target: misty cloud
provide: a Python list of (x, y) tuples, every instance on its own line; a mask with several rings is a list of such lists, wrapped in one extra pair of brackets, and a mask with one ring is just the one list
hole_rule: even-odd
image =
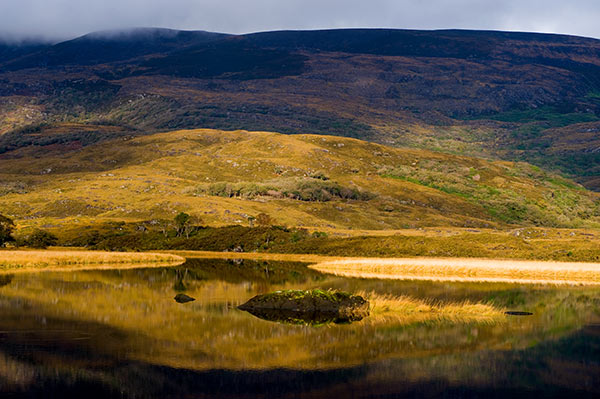
[(533, 31), (573, 34), (600, 38), (600, 25), (597, 21), (600, 14), (600, 2), (596, 0), (500, 0), (300, 0), (0, 0), (0, 30), (4, 37), (15, 39), (27, 37), (45, 37), (51, 39), (63, 39), (77, 36), (94, 31), (146, 26), (234, 33), (243, 33), (268, 30), (355, 27), (385, 27), (419, 29), (434, 29), (455, 28)]

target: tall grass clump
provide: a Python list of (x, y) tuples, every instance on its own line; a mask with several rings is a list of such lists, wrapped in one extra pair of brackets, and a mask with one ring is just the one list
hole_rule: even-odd
[(370, 309), (371, 315), (364, 321), (373, 324), (404, 324), (448, 322), (453, 323), (482, 323), (491, 324), (505, 320), (504, 310), (485, 303), (474, 303), (467, 301), (456, 303), (445, 303), (419, 299), (407, 296), (397, 296), (380, 294), (373, 292), (362, 292), (357, 293), (370, 301)]

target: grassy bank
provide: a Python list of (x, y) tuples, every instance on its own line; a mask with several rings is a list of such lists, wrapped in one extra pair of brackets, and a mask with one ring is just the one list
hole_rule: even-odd
[(116, 229), (82, 229), (70, 231), (69, 237), (61, 238), (61, 244), (85, 247), (98, 250), (119, 251), (167, 251), (174, 250), (248, 253), (255, 252), (281, 254), (302, 254), (338, 257), (367, 257), (390, 258), (419, 257), (446, 257), (544, 260), (561, 261), (600, 262), (600, 233), (595, 230), (583, 230), (528, 228), (511, 230), (441, 229), (413, 230), (388, 232), (376, 231), (359, 231), (348, 237), (333, 236), (336, 232), (325, 233), (284, 227), (253, 227), (235, 226), (202, 228), (194, 232), (189, 239), (155, 231), (136, 232), (133, 225), (124, 225)]
[(348, 277), (387, 279), (478, 282), (523, 283), (545, 284), (592, 285), (600, 285), (600, 264), (567, 262), (512, 261), (502, 260), (467, 259), (433, 259), (416, 258), (412, 259), (357, 259), (328, 261), (309, 266), (321, 272)]
[(5, 270), (11, 271), (18, 270), (41, 270), (45, 269), (58, 270), (88, 268), (104, 268), (108, 267), (113, 268), (135, 265), (176, 265), (182, 263), (185, 259), (177, 255), (170, 254), (148, 253), (130, 253), (114, 252), (92, 251), (70, 251), (0, 251), (0, 271)]
[(458, 232), (453, 235), (441, 236), (417, 235), (365, 236), (342, 238), (310, 238), (301, 241), (275, 245), (270, 249), (274, 252), (316, 254), (330, 256), (398, 258), (403, 257), (445, 257), (511, 259), (591, 262), (600, 261), (600, 239), (596, 234), (580, 231), (533, 230), (494, 232)]

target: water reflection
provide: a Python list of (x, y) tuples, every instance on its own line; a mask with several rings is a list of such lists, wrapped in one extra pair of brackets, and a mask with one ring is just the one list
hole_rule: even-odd
[(331, 324), (350, 324), (362, 320), (363, 317), (359, 316), (355, 316), (351, 318), (340, 318), (335, 315), (325, 313), (309, 312), (301, 312), (288, 310), (274, 309), (249, 309), (245, 311), (260, 319), (275, 322), (294, 325), (304, 325), (316, 327)]
[[(510, 396), (524, 391), (562, 396), (574, 393), (592, 396), (600, 391), (600, 334), (597, 326), (600, 291), (587, 288), (522, 287), (505, 284), (479, 284), (362, 280), (325, 276), (298, 263), (209, 260), (192, 260), (176, 268), (19, 274), (7, 279), (0, 287), (0, 392), (59, 397), (77, 396), (189, 397), (239, 397), (404, 396), (491, 396), (495, 392)], [(489, 302), (497, 306), (535, 313), (527, 317), (508, 317), (503, 322), (487, 323), (461, 320), (407, 319), (390, 323), (375, 323), (368, 318), (350, 325), (331, 324), (321, 328), (268, 322), (235, 308), (256, 294), (283, 289), (310, 289), (314, 288), (334, 289), (409, 296), (438, 303)], [(180, 293), (197, 299), (182, 305), (172, 299)]]

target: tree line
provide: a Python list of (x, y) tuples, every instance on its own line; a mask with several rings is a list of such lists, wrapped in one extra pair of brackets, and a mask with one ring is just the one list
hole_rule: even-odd
[(42, 249), (58, 244), (58, 238), (53, 234), (47, 231), (40, 229), (35, 229), (28, 234), (20, 237), (16, 237), (13, 235), (16, 228), (14, 221), (8, 217), (0, 214), (0, 247), (2, 247), (9, 243), (13, 243), (17, 246), (25, 246), (38, 249)]
[[(8, 244), (12, 244), (18, 247), (23, 246), (41, 249), (51, 246), (57, 245), (58, 239), (55, 235), (45, 230), (39, 229), (35, 229), (29, 233), (21, 236), (15, 237), (14, 233), (16, 229), (16, 225), (12, 219), (4, 215), (0, 214), (0, 247), (4, 247)], [(166, 237), (175, 233), (175, 236), (188, 239), (196, 232), (202, 228), (202, 219), (184, 212), (180, 212), (171, 220), (161, 220), (157, 221), (157, 225), (162, 234)], [(250, 226), (268, 227), (274, 225), (274, 219), (269, 215), (265, 213), (261, 213), (256, 216), (248, 216), (248, 222)], [(144, 230), (147, 228), (142, 226)]]

